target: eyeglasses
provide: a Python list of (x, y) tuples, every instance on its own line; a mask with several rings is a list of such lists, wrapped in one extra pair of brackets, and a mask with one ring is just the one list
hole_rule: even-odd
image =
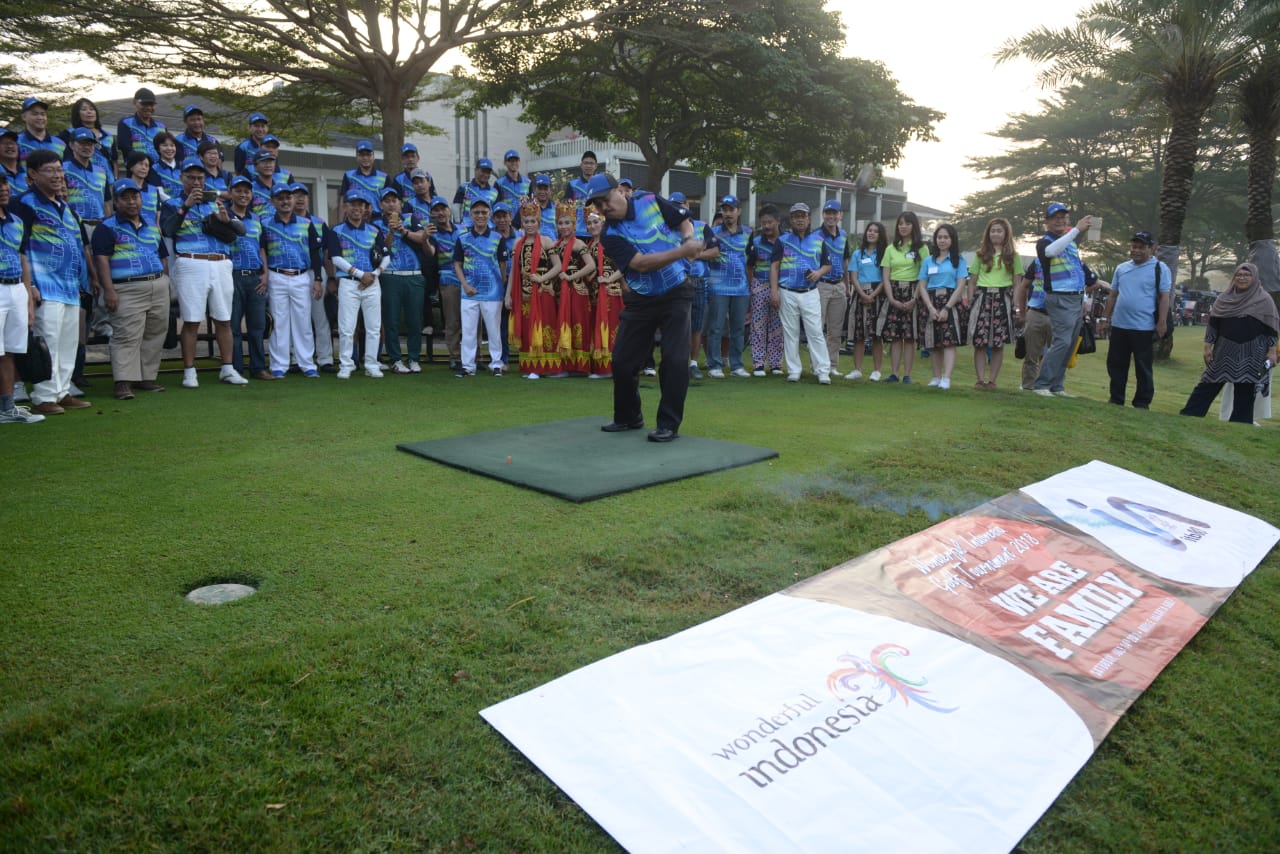
[(49, 175), (62, 174), (64, 169), (58, 164), (51, 164), (38, 168), (36, 171), (43, 174)]

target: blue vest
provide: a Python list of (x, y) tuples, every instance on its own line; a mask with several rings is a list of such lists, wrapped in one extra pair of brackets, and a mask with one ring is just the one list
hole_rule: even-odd
[(460, 281), (453, 266), (454, 247), (461, 233), (458, 228), (454, 226), (450, 231), (438, 230), (434, 236), (438, 249), (436, 253), (436, 259), (438, 266), (440, 285), (460, 286)]
[(33, 151), (45, 149), (54, 151), (60, 159), (64, 157), (66, 152), (66, 145), (63, 140), (54, 135), (47, 132), (44, 140), (37, 139), (24, 129), (18, 133), (19, 163), (22, 164)]
[(249, 210), (244, 217), (238, 216), (228, 208), (228, 212), (232, 218), (241, 221), (245, 228), (245, 235), (238, 237), (231, 247), (231, 254), (233, 269), (239, 271), (252, 271), (261, 272), (262, 266), (260, 253), (262, 229), (262, 221)]
[(845, 260), (848, 244), (848, 236), (845, 230), (837, 227), (837, 232), (834, 236), (828, 233), (825, 228), (818, 229), (822, 235), (827, 248), (829, 262), (832, 269), (826, 274), (825, 278), (843, 280), (843, 276), (846, 270)]
[(468, 284), (477, 290), (475, 295), (462, 294), (462, 298), (479, 301), (492, 301), (501, 300), (505, 292), (501, 264), (504, 255), (503, 238), (491, 227), (482, 235), (471, 228), (462, 233), (457, 239), (453, 259), (462, 263)]
[(108, 187), (111, 177), (97, 162), (91, 159), (89, 168), (82, 167), (76, 160), (65, 161), (63, 165), (67, 188), (67, 202), (82, 220), (103, 220), (105, 216), (105, 200), (109, 196)]
[(273, 214), (262, 220), (262, 232), (261, 243), (267, 254), (268, 267), (272, 268), (305, 270), (312, 267), (312, 251), (314, 247), (315, 231), (312, 222), (292, 214), (288, 222), (280, 220), (277, 215)]
[(79, 305), (81, 291), (88, 292), (88, 272), (85, 264), (83, 236), (80, 223), (70, 205), (52, 201), (33, 188), (21, 197), (20, 202), (31, 211), (31, 219), (28, 225), (27, 252), (33, 282), (38, 288), (43, 299), (62, 304)]
[(137, 228), (132, 223), (117, 216), (112, 216), (103, 221), (94, 234), (95, 254), (107, 254), (96, 250), (108, 241), (98, 234), (110, 234), (109, 244), (113, 251), (108, 256), (112, 281), (141, 276), (155, 275), (164, 272), (160, 252), (162, 236), (158, 227), (143, 220)]
[(381, 213), (380, 200), (380, 194), (387, 182), (387, 174), (380, 170), (374, 169), (372, 173), (367, 175), (356, 168), (345, 172), (344, 177), (340, 190), (340, 196), (345, 197), (347, 191), (352, 188), (359, 189), (366, 193), (371, 202), (374, 215)]
[(728, 296), (749, 296), (749, 290), (746, 266), (747, 249), (752, 233), (740, 224), (737, 234), (729, 232), (723, 225), (718, 225), (712, 231), (719, 244), (720, 257), (707, 262), (709, 270), (709, 290), (712, 294)]
[(142, 125), (135, 115), (126, 117), (119, 122), (119, 143), (125, 156), (134, 151), (139, 151), (147, 154), (151, 159), (153, 166), (161, 161), (154, 143), (155, 137), (165, 129), (163, 124), (153, 119), (150, 125)]
[(525, 176), (520, 174), (518, 182), (513, 180), (504, 172), (495, 182), (500, 194), (500, 200), (509, 202), (514, 206), (518, 205), (520, 199), (529, 196), (531, 191), (531, 181)]
[(331, 256), (336, 252), (350, 264), (362, 272), (370, 272), (375, 266), (372, 260), (372, 251), (383, 235), (383, 231), (368, 223), (355, 227), (344, 221), (328, 230), (326, 242)]
[[(421, 272), (421, 261), (416, 247), (400, 234), (394, 232), (390, 249), (390, 262), (385, 270), (395, 272)], [(422, 229), (422, 220), (411, 212), (402, 211), (402, 221), (407, 231), (418, 231)], [(378, 223), (385, 239), (385, 223)]]
[(471, 228), (472, 221), (470, 211), (472, 203), (478, 200), (484, 200), (492, 207), (498, 200), (500, 193), (496, 186), (482, 187), (473, 180), (464, 185), (462, 193), (462, 228)]
[[(644, 255), (673, 249), (681, 245), (681, 234), (667, 225), (653, 193), (638, 192), (633, 195), (629, 205), (634, 215), (630, 218), (608, 223), (607, 234), (620, 236)], [(659, 269), (645, 273), (639, 273), (628, 267), (623, 273), (630, 288), (637, 293), (646, 296), (656, 296), (680, 286), (690, 274), (690, 263), (683, 259), (679, 259)]]
[(822, 256), (825, 245), (822, 235), (822, 229), (810, 231), (803, 239), (790, 231), (781, 235), (778, 242), (781, 257), (778, 281), (779, 287), (795, 290), (803, 290), (812, 286), (805, 277), (806, 273), (822, 266)]
[(29, 189), (25, 170), (20, 164), (16, 171), (12, 171), (0, 164), (0, 166), (9, 182), (11, 198), (15, 200)]
[(157, 161), (152, 167), (151, 173), (159, 183), (158, 188), (170, 198), (185, 198), (181, 177), (181, 165), (176, 163), (172, 166)]
[(178, 160), (180, 161), (188, 157), (199, 157), (198, 150), (198, 146), (206, 140), (217, 142), (216, 138), (207, 133), (203, 137), (198, 139), (191, 136), (188, 131), (184, 131), (176, 136), (177, 141), (179, 145), (179, 155)]
[(11, 211), (5, 211), (5, 216), (0, 221), (0, 278), (11, 279), (17, 279), (21, 277), (20, 249), (26, 224)]
[[(1085, 285), (1085, 277), (1083, 263), (1080, 258), (1077, 246), (1073, 240), (1058, 257), (1046, 257), (1050, 268), (1050, 286), (1043, 289), (1047, 291), (1066, 293), (1076, 293), (1083, 292)], [(1037, 244), (1038, 251), (1046, 241), (1050, 243), (1059, 238), (1047, 233)]]
[[(186, 211), (177, 231), (173, 236), (174, 252), (200, 254), (228, 254), (228, 245), (203, 232), (203, 219), (216, 212), (215, 204), (201, 202)], [(174, 214), (181, 208), (183, 200), (174, 198), (164, 203), (161, 216), (162, 221)]]
[(769, 240), (761, 234), (753, 236), (748, 249), (754, 256), (753, 271), (755, 282), (768, 284), (770, 277), (770, 271), (772, 260), (778, 246), (777, 242)]

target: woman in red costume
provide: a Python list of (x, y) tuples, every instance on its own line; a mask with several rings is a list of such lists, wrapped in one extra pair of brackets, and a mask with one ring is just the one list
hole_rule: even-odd
[(591, 356), (592, 372), (588, 378), (605, 378), (612, 376), (612, 350), (623, 305), (622, 298), (624, 279), (622, 272), (616, 269), (611, 259), (604, 253), (600, 237), (603, 230), (604, 220), (600, 214), (590, 210), (585, 217), (586, 226), (590, 239), (587, 245), (587, 252), (596, 263), (596, 279), (598, 284), (592, 329)]
[(572, 374), (585, 376), (590, 372), (593, 317), (593, 286), (595, 282), (596, 263), (587, 252), (586, 243), (576, 236), (577, 204), (571, 201), (563, 201), (557, 204), (556, 222), (559, 238), (554, 247), (561, 265), (559, 299), (559, 349), (563, 370)]
[(541, 219), (540, 207), (530, 199), (520, 206), (520, 215), (524, 233), (515, 245), (509, 285), (504, 302), (510, 313), (509, 346), (518, 352), (520, 373), (526, 378), (533, 379), (562, 372), (563, 368), (558, 349), (559, 334), (555, 289), (561, 267), (553, 241), (540, 233)]

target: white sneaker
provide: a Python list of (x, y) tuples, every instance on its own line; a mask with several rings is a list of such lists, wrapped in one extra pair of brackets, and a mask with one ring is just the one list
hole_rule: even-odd
[(384, 378), (384, 373), (379, 365), (366, 365), (365, 372), (366, 376), (373, 378)]
[(712, 368), (714, 369), (709, 369), (708, 374), (711, 378), (722, 379), (726, 377), (723, 370), (719, 368)]
[(951, 388), (951, 378), (943, 377), (939, 382), (938, 387), (943, 390), (947, 390)]
[(756, 377), (763, 377), (767, 376), (767, 371), (763, 368), (758, 368), (753, 371), (752, 375)]
[(873, 382), (879, 382), (882, 376), (880, 371), (874, 371), (869, 375), (869, 380)]
[(422, 369), (420, 363), (416, 361), (411, 360), (408, 364), (409, 371), (414, 374), (421, 373)]
[(501, 365), (494, 364), (490, 367), (490, 371), (493, 376), (498, 377), (502, 377), (504, 372)]
[(1037, 388), (1032, 390), (1037, 395), (1045, 397), (1053, 397), (1055, 394), (1046, 388)]
[(798, 383), (800, 380), (800, 374), (789, 374), (787, 377), (787, 382), (794, 383)]
[(352, 373), (351, 369), (344, 367), (340, 367), (336, 374), (337, 379), (346, 380), (350, 378)]
[(940, 384), (940, 378), (935, 376), (931, 379), (927, 385), (929, 387), (938, 387)]
[(835, 378), (840, 378), (844, 375), (837, 370), (834, 369), (829, 372), (829, 376)]
[(848, 380), (857, 380), (863, 377), (862, 371), (856, 369), (846, 374), (845, 378)]
[(20, 403), (30, 401), (30, 396), (26, 390), (25, 383), (15, 382), (13, 392), (15, 403)]
[(37, 423), (45, 420), (44, 414), (33, 413), (26, 407), (16, 405), (8, 411), (0, 411), (0, 424), (5, 423)]
[(398, 374), (407, 374), (411, 373), (410, 368), (404, 363), (400, 361), (392, 362), (391, 368), (392, 372)]
[(648, 376), (651, 377), (656, 376), (656, 368), (644, 368), (642, 372), (644, 376)]
[(540, 379), (540, 375), (536, 372), (531, 372), (523, 377), (527, 379), (534, 380)]
[(829, 385), (831, 384), (831, 375), (828, 373), (823, 373), (818, 376), (818, 384)]
[(198, 388), (199, 386), (196, 369), (194, 367), (184, 368), (182, 386), (186, 388)]
[[(744, 369), (746, 368), (737, 368), (731, 372), (734, 377), (744, 378), (748, 378), (753, 375)], [(760, 373), (763, 375), (763, 372)]]
[(227, 365), (223, 365), (220, 372), (219, 381), (225, 383), (235, 385), (247, 385), (249, 381), (237, 372), (234, 367)]
[(771, 374), (777, 376), (781, 375), (785, 372), (780, 368), (775, 368), (771, 370)]
[(1055, 396), (1065, 398), (1073, 398), (1076, 396), (1069, 393), (1064, 390), (1058, 390), (1051, 393)]
[(588, 375), (587, 379), (592, 380), (604, 379), (607, 375), (596, 373), (592, 373)]

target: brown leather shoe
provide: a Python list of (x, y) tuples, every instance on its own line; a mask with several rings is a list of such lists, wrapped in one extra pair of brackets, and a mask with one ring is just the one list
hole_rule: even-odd
[(269, 371), (264, 370), (253, 375), (254, 379), (266, 381), (270, 381), (278, 379)]
[(118, 400), (131, 400), (135, 398), (131, 388), (131, 384), (127, 381), (117, 381), (114, 385), (114, 398)]
[(133, 390), (137, 391), (156, 392), (163, 392), (166, 390), (164, 386), (152, 381), (148, 381), (144, 380), (137, 383), (133, 384)]
[(61, 406), (56, 403), (50, 402), (37, 404), (32, 407), (32, 410), (43, 415), (53, 415), (62, 414), (66, 411)]
[(88, 401), (67, 395), (58, 402), (58, 405), (64, 409), (76, 409), (91, 408), (92, 404)]

